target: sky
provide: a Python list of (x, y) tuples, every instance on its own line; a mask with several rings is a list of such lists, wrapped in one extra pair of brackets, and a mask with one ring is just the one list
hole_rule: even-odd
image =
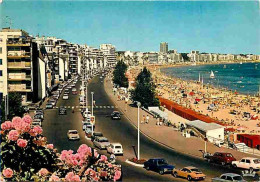
[(122, 50), (140, 51), (144, 52), (149, 51), (159, 51), (159, 46), (160, 42), (168, 42), (170, 49), (174, 49), (180, 52), (189, 52), (192, 50), (198, 50), (201, 52), (243, 54), (260, 54), (260, 11), (259, 1), (59, 1), (48, 1), (36, 0), (26, 1), (4, 0), (0, 7), (1, 27), (6, 27), (10, 26), (10, 18), (12, 23), (11, 27), (17, 29), (22, 29), (33, 35), (38, 35), (53, 36), (64, 39), (70, 42), (80, 44), (85, 44), (96, 47), (103, 43), (110, 43), (116, 46), (117, 50)]

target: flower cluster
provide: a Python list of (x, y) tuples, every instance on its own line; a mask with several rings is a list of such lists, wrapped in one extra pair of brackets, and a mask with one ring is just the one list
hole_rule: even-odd
[[(47, 144), (47, 138), (42, 136), (43, 129), (39, 126), (31, 127), (32, 119), (28, 114), (22, 118), (18, 117), (14, 117), (11, 121), (6, 121), (1, 124), (1, 137), (5, 142), (5, 146), (1, 148), (6, 151), (3, 156), (3, 165), (1, 162), (1, 165), (5, 166), (0, 174), (0, 179), (11, 180), (11, 181), (19, 179), (29, 181), (34, 180), (32, 176), (44, 181), (66, 181), (70, 182), (91, 181), (100, 181), (104, 180), (109, 181), (118, 181), (121, 177), (121, 166), (109, 163), (107, 157), (104, 155), (100, 155), (96, 150), (91, 148), (85, 144), (82, 144), (75, 153), (71, 150), (63, 150), (61, 154), (57, 153), (52, 144)], [(24, 164), (19, 162), (24, 157), (30, 157), (29, 161), (34, 159), (31, 155), (36, 155), (39, 161), (39, 154), (43, 156), (42, 160), (47, 162), (37, 161), (33, 164), (41, 164), (35, 169), (36, 174), (32, 172), (27, 179), (21, 177), (26, 171), (19, 171), (30, 164), (20, 167)], [(18, 167), (7, 161), (11, 161), (10, 156), (8, 156), (11, 144), (13, 149), (14, 148), (12, 152), (22, 152), (17, 155), (22, 157), (15, 163), (19, 166)], [(41, 166), (47, 163), (49, 165)], [(29, 150), (30, 155), (27, 155)], [(52, 162), (49, 162), (51, 158)]]

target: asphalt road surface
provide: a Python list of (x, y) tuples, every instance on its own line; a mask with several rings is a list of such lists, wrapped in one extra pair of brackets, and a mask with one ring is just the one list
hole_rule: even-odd
[[(104, 89), (103, 78), (97, 76), (90, 81), (88, 88), (88, 102), (91, 106), (91, 92), (94, 92), (94, 98), (96, 106), (105, 106), (107, 107), (94, 108), (94, 114), (96, 118), (96, 126), (95, 131), (100, 131), (108, 138), (110, 142), (120, 142), (123, 146), (124, 152), (124, 156), (118, 156), (117, 159), (122, 166), (123, 172), (123, 181), (186, 181), (186, 179), (175, 178), (170, 174), (160, 175), (152, 171), (148, 171), (142, 168), (133, 166), (126, 163), (124, 160), (135, 157), (133, 146), (137, 146), (137, 130), (131, 125), (126, 117), (122, 115), (121, 120), (113, 120), (108, 116), (115, 110), (119, 110), (116, 108), (111, 108), (114, 104), (107, 95)], [(58, 109), (51, 109), (45, 110), (45, 116), (43, 124), (43, 134), (48, 138), (48, 143), (53, 143), (56, 148), (61, 152), (61, 150), (67, 150), (71, 149), (75, 151), (82, 143), (94, 147), (91, 141), (86, 139), (83, 131), (81, 122), (83, 118), (78, 108), (76, 108), (74, 114), (70, 108), (67, 111), (67, 115), (59, 115)], [(152, 141), (141, 134), (140, 137), (140, 157), (146, 159), (159, 157), (161, 158), (165, 158), (169, 163), (174, 165), (178, 168), (189, 166), (194, 166), (199, 168), (204, 173), (208, 176), (205, 181), (211, 181), (211, 178), (227, 172), (232, 172), (232, 169), (224, 168), (220, 166), (210, 164), (203, 160), (196, 158), (174, 151)], [(62, 100), (62, 95), (57, 103), (56, 107), (64, 106), (68, 107), (79, 106), (79, 95), (72, 95), (70, 89), (69, 100)], [(67, 131), (71, 129), (75, 129), (79, 131), (80, 135), (80, 141), (69, 141), (67, 137)], [(99, 153), (108, 155), (105, 150), (101, 151), (98, 149)], [(80, 81), (76, 85), (78, 92), (80, 85)]]

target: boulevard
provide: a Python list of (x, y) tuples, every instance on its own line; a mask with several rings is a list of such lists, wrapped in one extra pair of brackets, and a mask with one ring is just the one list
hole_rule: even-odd
[[(102, 132), (104, 136), (108, 138), (110, 142), (120, 142), (123, 146), (124, 152), (124, 156), (118, 156), (117, 159), (122, 166), (123, 172), (123, 181), (129, 181), (136, 180), (146, 181), (150, 180), (155, 181), (167, 181), (171, 180), (178, 181), (186, 181), (185, 179), (175, 178), (171, 175), (160, 175), (151, 171), (147, 171), (143, 168), (131, 166), (124, 161), (126, 160), (135, 157), (134, 151), (132, 145), (137, 146), (137, 130), (131, 125), (126, 117), (122, 115), (121, 120), (111, 120), (110, 115), (114, 110), (120, 111), (109, 98), (104, 89), (103, 78), (96, 76), (90, 82), (88, 86), (88, 103), (91, 108), (91, 92), (94, 92), (94, 99), (97, 107), (94, 107), (94, 114), (96, 118), (96, 124), (95, 131)], [(82, 129), (82, 125), (81, 121), (83, 120), (79, 107), (79, 95), (72, 95), (70, 92), (68, 100), (63, 100), (61, 95), (56, 106), (58, 108), (50, 109), (46, 109), (44, 115), (45, 115), (43, 125), (44, 136), (48, 138), (48, 143), (53, 143), (59, 152), (63, 150), (76, 150), (82, 144), (86, 144), (92, 147), (94, 147), (91, 141), (86, 139), (84, 131)], [(176, 152), (158, 144), (142, 135), (141, 136), (141, 150), (140, 152), (141, 158), (147, 159), (152, 158), (165, 158), (169, 163), (174, 165), (178, 168), (189, 166), (193, 166), (197, 167), (207, 175), (206, 181), (210, 181), (211, 178), (226, 172), (230, 172), (231, 170), (209, 164), (206, 161)], [(79, 141), (69, 141), (67, 137), (67, 131), (71, 129), (75, 129), (79, 131), (80, 139)], [(67, 109), (67, 115), (59, 115), (58, 110), (59, 106), (65, 106)], [(102, 154), (108, 155), (105, 150), (97, 150)], [(79, 92), (80, 82), (77, 82), (76, 87)], [(75, 111), (73, 114), (71, 107), (75, 107)]]

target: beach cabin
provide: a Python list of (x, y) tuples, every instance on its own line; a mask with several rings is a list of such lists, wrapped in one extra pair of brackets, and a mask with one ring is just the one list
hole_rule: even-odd
[(216, 143), (220, 141), (223, 142), (224, 140), (224, 127), (218, 124), (214, 123), (207, 123), (200, 120), (193, 120), (195, 121), (190, 121), (186, 123), (187, 127), (193, 129), (191, 128), (195, 128), (194, 132), (200, 132), (199, 136), (202, 135), (202, 136), (207, 138), (209, 142)]

